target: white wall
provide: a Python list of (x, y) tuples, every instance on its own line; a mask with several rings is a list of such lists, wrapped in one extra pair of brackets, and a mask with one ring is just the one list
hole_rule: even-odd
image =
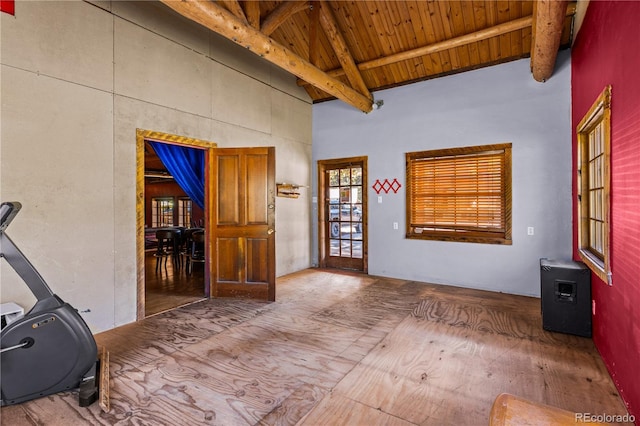
[[(135, 201), (136, 153), (136, 129), (153, 130), (216, 142), (221, 147), (276, 146), (276, 180), (311, 185), (311, 103), (305, 91), (295, 85), (295, 78), (260, 59), (244, 49), (173, 13), (158, 2), (129, 2), (31, 1), (16, 3), (16, 17), (0, 13), (2, 119), (0, 154), (0, 200), (21, 201), (24, 209), (7, 231), (57, 294), (80, 310), (94, 333), (134, 321), (136, 309)], [(278, 276), (310, 266), (310, 196), (303, 192), (301, 199), (276, 199), (276, 272)], [(3, 261), (0, 271), (1, 287), (0, 302), (15, 301), (28, 308), (34, 302), (26, 287)]]
[[(569, 51), (560, 53), (555, 74), (547, 83), (536, 83), (531, 76), (527, 59), (378, 92), (374, 98), (384, 100), (383, 108), (365, 115), (337, 101), (316, 104), (313, 108), (313, 160), (363, 156), (368, 156), (369, 188), (368, 224), (369, 228), (369, 274), (528, 295), (539, 296), (539, 258), (571, 258), (571, 140), (570, 117), (570, 72)], [(504, 143), (513, 143), (513, 244), (509, 246), (405, 239), (405, 152), (453, 147)], [(382, 204), (377, 203), (378, 196), (371, 187), (376, 180), (397, 179), (404, 185), (397, 194), (382, 194)], [(527, 227), (534, 227), (534, 236), (527, 236)], [(392, 222), (399, 222), (399, 230), (393, 230)], [(317, 264), (318, 252), (315, 243), (314, 260)], [(314, 196), (318, 193), (314, 175)]]

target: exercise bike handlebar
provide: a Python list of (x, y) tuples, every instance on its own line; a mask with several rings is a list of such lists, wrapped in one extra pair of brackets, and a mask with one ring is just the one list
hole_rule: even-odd
[(0, 232), (5, 230), (17, 214), (21, 208), (21, 203), (17, 202), (3, 202), (0, 206)]
[(3, 202), (0, 206), (0, 258), (4, 258), (28, 286), (38, 301), (45, 300), (55, 295), (34, 267), (5, 232), (6, 228), (15, 217), (21, 208), (21, 203), (17, 202)]

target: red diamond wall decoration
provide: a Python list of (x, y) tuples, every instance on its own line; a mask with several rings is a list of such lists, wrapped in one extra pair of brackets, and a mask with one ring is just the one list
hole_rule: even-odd
[(397, 193), (397, 192), (402, 186), (398, 180), (395, 178), (390, 182), (387, 178), (382, 182), (377, 178), (375, 182), (372, 187), (377, 194), (380, 194), (381, 192), (388, 193), (393, 190), (393, 193)]
[(0, 0), (0, 12), (4, 12), (9, 14), (11, 15), (15, 15), (15, 4), (14, 0)]

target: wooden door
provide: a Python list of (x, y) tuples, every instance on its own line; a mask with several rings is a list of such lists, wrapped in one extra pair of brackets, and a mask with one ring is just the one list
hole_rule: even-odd
[(216, 149), (213, 171), (215, 189), (214, 194), (214, 225), (215, 229), (213, 253), (213, 266), (214, 276), (212, 296), (217, 297), (243, 297), (275, 301), (275, 147), (266, 148), (226, 148)]
[(319, 183), (323, 196), (323, 202), (320, 210), (321, 236), (321, 266), (333, 268), (347, 269), (367, 272), (367, 231), (366, 226), (367, 196), (366, 192), (367, 184), (366, 158), (360, 157), (351, 159), (329, 160), (319, 161)]

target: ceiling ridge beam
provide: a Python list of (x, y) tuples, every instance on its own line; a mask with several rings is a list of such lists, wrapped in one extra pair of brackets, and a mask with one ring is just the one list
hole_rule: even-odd
[(545, 82), (553, 73), (562, 35), (563, 27), (563, 22), (565, 17), (568, 0), (536, 0), (534, 3), (534, 17), (532, 25), (532, 33), (531, 56), (530, 62), (531, 70), (534, 79), (539, 82)]
[(308, 10), (310, 6), (308, 1), (286, 1), (279, 4), (263, 21), (259, 31), (268, 36), (274, 32), (279, 26), (292, 16), (297, 13), (304, 10)]
[[(360, 71), (364, 71), (380, 67), (430, 54), (436, 53), (453, 48), (464, 46), (468, 44), (484, 40), (511, 32), (523, 29), (532, 25), (533, 20), (533, 16), (530, 15), (470, 33), (424, 46), (368, 61), (362, 62), (356, 65)], [(327, 74), (332, 77), (339, 77), (345, 74), (344, 69), (341, 68), (327, 71)], [(572, 16), (575, 12), (575, 3), (570, 3), (566, 10), (566, 16)], [(302, 86), (308, 85), (305, 81), (299, 80), (297, 85)]]
[(374, 99), (373, 98), (357, 66), (342, 34), (338, 27), (336, 20), (328, 3), (324, 0), (320, 0), (320, 23), (326, 35), (352, 87), (370, 99)]
[(347, 103), (364, 112), (372, 112), (373, 106), (372, 100), (308, 62), (293, 52), (244, 22), (225, 9), (213, 2), (205, 2), (194, 0), (159, 0), (164, 4), (186, 18), (195, 22), (247, 49), (266, 60), (308, 82), (318, 89)]

